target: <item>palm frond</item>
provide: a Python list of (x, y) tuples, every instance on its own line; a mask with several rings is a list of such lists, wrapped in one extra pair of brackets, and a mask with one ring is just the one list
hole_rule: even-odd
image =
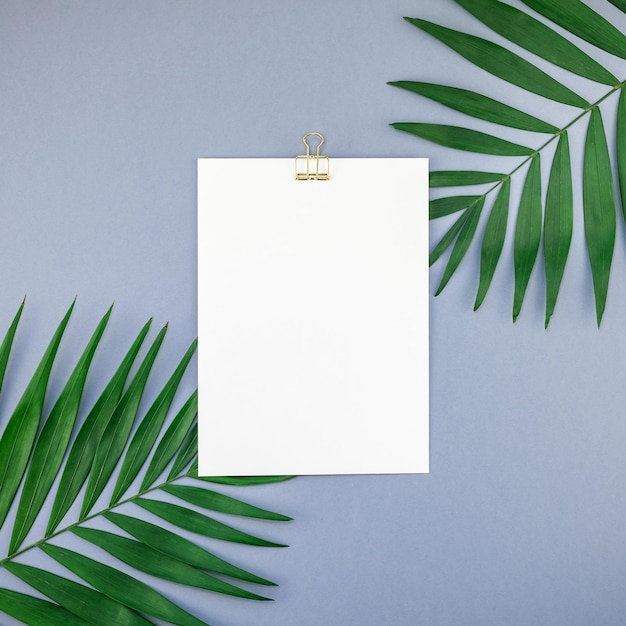
[[(527, 105), (516, 107), (472, 90), (426, 82), (401, 80), (388, 83), (436, 102), (482, 123), (481, 129), (420, 122), (395, 122), (392, 127), (448, 148), (503, 157), (503, 173), (468, 170), (431, 172), (431, 188), (450, 188), (477, 185), (490, 185), (485, 192), (472, 195), (453, 195), (431, 198), (430, 219), (436, 219), (456, 213), (460, 214), (431, 251), (431, 265), (453, 246), (436, 294), (440, 294), (460, 264), (478, 231), (480, 213), (488, 214), (482, 237), (480, 273), (475, 308), (479, 308), (487, 294), (507, 236), (508, 188), (513, 179), (525, 175), (515, 221), (513, 254), (515, 277), (512, 318), (518, 319), (543, 237), (546, 302), (545, 320), (546, 328), (554, 312), (569, 253), (574, 223), (573, 205), (580, 199), (583, 206), (585, 236), (593, 282), (597, 325), (601, 323), (606, 304), (615, 239), (617, 205), (612, 181), (619, 183), (623, 214), (626, 218), (626, 101), (624, 77), (618, 78), (603, 64), (601, 55), (588, 54), (575, 43), (578, 37), (604, 52), (626, 59), (626, 36), (597, 12), (579, 0), (521, 0), (528, 10), (519, 9), (499, 0), (454, 0), (459, 5), (498, 36), (512, 43), (510, 47), (419, 18), (404, 18), (411, 24), (444, 44), (481, 69), (523, 90), (557, 102), (561, 107), (561, 121), (558, 125), (542, 120), (542, 112), (529, 110)], [(555, 71), (565, 70), (609, 89), (599, 97), (574, 91), (534, 64), (533, 55), (547, 61)], [(568, 133), (578, 131), (586, 118), (588, 122), (582, 162), (581, 186), (574, 184)], [(602, 114), (618, 91), (615, 164), (611, 162), (609, 144)], [(542, 183), (539, 155), (549, 155), (556, 143), (548, 178)], [(513, 143), (501, 136), (502, 126), (522, 131), (522, 143)], [(623, 0), (609, 0), (615, 7), (626, 12)], [(484, 122), (494, 125), (494, 133), (484, 132)], [(513, 49), (513, 45), (531, 55), (526, 59)], [(491, 208), (482, 210), (489, 201)]]
[[(45, 414), (48, 380), (75, 304), (71, 304), (0, 438), (0, 531), (10, 536), (8, 554), (0, 560), (0, 566), (33, 589), (33, 595), (9, 588), (0, 589), (0, 611), (30, 626), (133, 625), (152, 624), (151, 617), (186, 626), (207, 626), (205, 621), (183, 609), (178, 603), (140, 579), (139, 572), (161, 580), (244, 599), (263, 601), (270, 599), (244, 586), (250, 584), (270, 586), (275, 584), (219, 557), (191, 538), (261, 547), (285, 547), (279, 543), (254, 535), (197, 510), (209, 510), (232, 516), (285, 522), (291, 518), (261, 508), (209, 488), (210, 483), (244, 486), (282, 481), (292, 477), (206, 478), (197, 477), (197, 389), (171, 418), (169, 414), (197, 345), (195, 339), (143, 416), (139, 410), (146, 386), (168, 328), (161, 328), (130, 380), (129, 376), (150, 329), (150, 320), (142, 329), (83, 421), (81, 407), (83, 393), (94, 355), (103, 338), (113, 310), (106, 311), (49, 412)], [(0, 383), (4, 376), (23, 307), (22, 302), (0, 346)], [(49, 569), (50, 558), (72, 573), (73, 580)], [(165, 522), (178, 531), (163, 528), (149, 518)], [(97, 556), (99, 550), (110, 555), (107, 564)], [(79, 550), (64, 544), (71, 541), (84, 544)], [(17, 499), (14, 521), (8, 514)], [(105, 505), (102, 501), (106, 493), (112, 494)], [(84, 486), (83, 502), (76, 502)], [(22, 562), (23, 558), (35, 560), (35, 564)]]

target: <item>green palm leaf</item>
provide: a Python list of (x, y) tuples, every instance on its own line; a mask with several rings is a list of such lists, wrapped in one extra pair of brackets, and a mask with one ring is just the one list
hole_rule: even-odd
[[(473, 212), (473, 208), (468, 208), (463, 213), (452, 225), (431, 252), (429, 258), (429, 266), (432, 266), (452, 244), (455, 241), (461, 230)], [(484, 199), (482, 199), (478, 202), (484, 203)]]
[[(140, 415), (140, 402), (166, 332), (166, 326), (158, 333), (124, 392), (125, 384), (149, 330), (150, 321), (141, 330), (113, 376), (83, 420), (81, 400), (95, 354), (111, 316), (111, 308), (104, 315), (54, 403), (48, 400), (47, 384), (62, 337), (75, 304), (71, 304), (4, 431), (0, 443), (13, 466), (1, 456), (3, 523), (15, 495), (20, 495), (14, 523), (1, 530), (10, 534), (9, 550), (0, 565), (48, 600), (13, 589), (0, 589), (0, 611), (32, 626), (77, 625), (136, 626), (153, 623), (146, 616), (188, 626), (207, 626), (201, 618), (184, 611), (175, 598), (167, 597), (139, 578), (139, 572), (180, 585), (261, 602), (269, 598), (215, 576), (228, 576), (243, 584), (271, 585), (275, 584), (201, 547), (190, 537), (268, 548), (285, 546), (247, 533), (195, 509), (210, 509), (224, 514), (276, 521), (292, 519), (208, 488), (208, 481), (241, 486), (283, 481), (292, 477), (197, 477), (197, 390), (192, 393), (173, 418), (169, 414), (197, 345), (193, 342), (144, 415)], [(23, 303), (0, 344), (0, 380), (4, 374), (22, 310)], [(91, 554), (61, 545), (68, 536), (80, 537), (92, 551), (104, 550), (116, 559), (116, 565), (105, 564)], [(33, 565), (17, 562), (17, 556), (45, 561), (44, 554), (55, 560), (83, 583)], [(110, 523), (133, 538), (86, 526), (94, 520)], [(143, 520), (145, 516), (157, 517), (185, 533), (186, 537)], [(88, 483), (80, 514), (72, 519), (72, 505), (84, 484)], [(163, 493), (188, 503), (186, 507), (154, 498)], [(106, 491), (114, 493), (109, 506), (99, 508), (100, 495)], [(46, 533), (37, 537), (35, 529), (45, 526), (47, 517)], [(56, 492), (53, 484), (59, 472), (61, 476)], [(53, 406), (47, 415), (43, 409), (49, 403)], [(52, 503), (48, 512), (44, 502), (49, 498)], [(124, 506), (124, 515), (116, 510)]]
[(404, 18), (410, 23), (436, 38), (482, 69), (523, 89), (562, 103), (585, 109), (589, 104), (586, 100), (526, 60), (499, 45), (481, 38), (463, 33), (420, 19)]
[(191, 430), (198, 411), (198, 401), (197, 392), (196, 390), (183, 406), (170, 425), (160, 441), (145, 473), (141, 488), (142, 491), (148, 489), (157, 479), (169, 464), (180, 447), (185, 437)]
[(98, 444), (107, 425), (121, 397), (127, 377), (152, 323), (150, 319), (140, 331), (115, 373), (95, 404), (81, 427), (71, 448), (53, 505), (46, 531), (47, 536), (54, 532), (73, 503), (89, 474)]
[(133, 425), (148, 377), (160, 348), (167, 330), (167, 325), (159, 333), (152, 344), (137, 373), (116, 408), (103, 433), (96, 451), (81, 511), (81, 519), (85, 518), (104, 489), (122, 453)]
[(18, 310), (0, 346), (0, 389), (1, 391), (4, 379), (8, 361), (16, 332), (24, 307), (25, 301), (23, 301)]
[(440, 187), (467, 186), (480, 185), (490, 183), (498, 182), (504, 179), (505, 174), (474, 171), (435, 171), (429, 173), (429, 184), (431, 188)]
[(475, 130), (453, 126), (436, 124), (399, 122), (391, 124), (393, 127), (447, 147), (471, 152), (513, 157), (531, 155), (533, 150), (506, 140)]
[(145, 498), (137, 499), (136, 504), (157, 516), (181, 528), (212, 538), (238, 543), (268, 547), (287, 547), (283, 544), (280, 544), (256, 537), (233, 528), (225, 524), (191, 509), (170, 503)]
[[(81, 617), (89, 623), (98, 626), (109, 626), (113, 623), (117, 626), (147, 626), (152, 623), (124, 605), (93, 589), (39, 568), (15, 562), (6, 562), (5, 568), (19, 578), (66, 609), (71, 614)], [(12, 605), (6, 612), (10, 613)]]
[(0, 443), (0, 528), (3, 525), (20, 483), (27, 465), (42, 415), (47, 386), (53, 363), (62, 337), (72, 312), (74, 304), (72, 304), (56, 331), (43, 357), (3, 433)]
[(78, 527), (72, 530), (78, 536), (98, 546), (128, 565), (138, 570), (162, 579), (215, 592), (243, 598), (266, 601), (271, 599), (245, 590), (217, 578), (158, 551), (138, 541), (125, 538), (110, 532), (87, 528)]
[[(436, 293), (437, 296), (445, 287), (463, 259), (473, 239), (484, 204), (484, 198), (481, 198), (478, 202), (466, 210), (463, 221), (460, 225), (458, 231), (458, 235)], [(456, 229), (454, 227), (449, 232)]]
[(51, 602), (6, 589), (0, 589), (0, 610), (26, 624), (30, 626), (89, 626), (89, 623), (58, 605)]
[(498, 1), (472, 0), (454, 0), (460, 5), (486, 25), (505, 38), (552, 63), (576, 74), (598, 82), (613, 86), (620, 82), (609, 71), (571, 42), (531, 16), (513, 7)]
[(232, 564), (227, 562), (190, 541), (172, 532), (140, 519), (134, 518), (114, 512), (105, 512), (103, 516), (137, 539), (159, 551), (176, 559), (202, 569), (210, 571), (237, 579), (262, 585), (275, 586), (272, 582), (257, 576)]
[(173, 400), (177, 389), (188, 365), (196, 349), (198, 340), (194, 340), (169, 380), (146, 414), (129, 445), (113, 494), (110, 501), (110, 506), (116, 504), (129, 487), (138, 474), (153, 448)]
[(432, 200), (429, 204), (429, 218), (434, 219), (455, 213), (468, 208), (477, 202), (480, 198), (480, 196), (451, 196)]
[(540, 246), (542, 222), (541, 186), (540, 156), (536, 155), (531, 161), (525, 181), (520, 201), (516, 224), (514, 247), (515, 291), (513, 309), (513, 321), (515, 322), (520, 313), (525, 294)]
[(585, 232), (594, 286), (597, 320), (599, 325), (603, 314), (607, 296), (609, 279), (616, 234), (616, 209), (610, 159), (600, 110), (596, 108), (591, 113), (586, 140), (584, 156), (583, 199)]
[(522, 2), (545, 17), (584, 40), (610, 53), (620, 57), (626, 59), (626, 37), (605, 19), (585, 4), (579, 0), (522, 0)]
[(149, 586), (126, 573), (68, 549), (51, 544), (41, 545), (43, 551), (83, 579), (96, 589), (108, 597), (132, 609), (181, 626), (206, 626), (203, 622), (188, 613)]
[(112, 308), (110, 308), (100, 322), (83, 354), (48, 417), (37, 440), (29, 466), (14, 524), (9, 551), (14, 553), (25, 538), (39, 512), (62, 463), (63, 455), (70, 438), (78, 412), (81, 398), (89, 369), (96, 350), (110, 317)]
[[(574, 92), (555, 79), (550, 68), (540, 70), (528, 59), (492, 41), (417, 18), (405, 18), (408, 22), (440, 41), (479, 68), (521, 88), (518, 107), (473, 91), (418, 81), (397, 81), (390, 83), (482, 121), (482, 128), (448, 126), (444, 123), (398, 122), (391, 126), (447, 148), (508, 157), (512, 165), (507, 174), (472, 170), (444, 171), (431, 173), (431, 188), (491, 185), (480, 195), (455, 194), (453, 189), (444, 196), (431, 198), (430, 219), (436, 219), (461, 211), (461, 215), (449, 228), (431, 250), (430, 263), (434, 263), (455, 243), (435, 295), (439, 295), (465, 256), (477, 233), (482, 231), (480, 282), (475, 307), (479, 308), (488, 289), (507, 236), (505, 201), (508, 187), (529, 165), (517, 211), (513, 250), (515, 281), (513, 301), (513, 321), (519, 316), (543, 235), (544, 269), (546, 280), (546, 328), (554, 312), (567, 263), (574, 226), (573, 203), (581, 201), (584, 208), (584, 230), (593, 281), (597, 325), (601, 323), (606, 305), (616, 229), (613, 180), (619, 180), (623, 214), (626, 220), (626, 111), (625, 80), (617, 78), (603, 65), (601, 56), (581, 50), (575, 39), (579, 37), (601, 50), (626, 59), (626, 36), (596, 11), (578, 0), (522, 0), (531, 11), (516, 8), (498, 0), (453, 0), (491, 30), (529, 54), (543, 58), (556, 70), (563, 68), (579, 76), (611, 87), (600, 97)], [(556, 124), (542, 120), (542, 110), (529, 111), (524, 92), (530, 92), (561, 103), (561, 121)], [(582, 159), (581, 186), (574, 185), (568, 134), (584, 132), (585, 119), (589, 120)], [(612, 164), (609, 139), (602, 120), (613, 95), (620, 91), (617, 111), (616, 158)], [(542, 177), (539, 157), (556, 146), (545, 188), (546, 196), (542, 203)], [(492, 193), (496, 198), (485, 225), (479, 229), (479, 209)], [(500, 135), (502, 126), (522, 131), (520, 145)], [(496, 125), (494, 133), (484, 132), (484, 122)], [(550, 137), (537, 142), (536, 132), (548, 133)], [(624, 11), (624, 2), (616, 0), (611, 3)], [(558, 27), (537, 19), (533, 11)], [(572, 112), (571, 105), (583, 111)]]
[(539, 133), (551, 133), (558, 132), (558, 128), (522, 111), (475, 92), (436, 84), (411, 81), (395, 81), (388, 84), (413, 92), (438, 102), (448, 107), (474, 117), (498, 124)]
[(573, 195), (568, 134), (564, 132), (559, 140), (553, 161), (548, 184), (546, 199), (544, 222), (544, 249), (546, 284), (546, 307), (545, 326), (547, 327), (554, 311), (570, 247), (573, 228)]
[(617, 117), (616, 148), (617, 170), (623, 216), (626, 222), (626, 91), (622, 89), (619, 99)]
[(481, 248), (480, 281), (475, 303), (474, 310), (479, 308), (485, 297), (490, 285), (503, 248), (506, 234), (509, 206), (510, 182), (507, 178), (501, 187), (490, 214), (486, 227)]

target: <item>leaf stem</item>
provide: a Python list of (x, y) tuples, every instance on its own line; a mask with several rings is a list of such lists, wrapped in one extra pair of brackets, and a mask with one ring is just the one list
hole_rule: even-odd
[(6, 563), (23, 554), (46, 543), (50, 540), (71, 530), (74, 528), (117, 508), (123, 505), (131, 502), (151, 492), (159, 490), (183, 478), (191, 477), (188, 469), (186, 473), (182, 473), (157, 485), (144, 490), (124, 500), (118, 502), (114, 505), (98, 511), (46, 536), (39, 540), (7, 556), (0, 560), (0, 568)]
[(521, 162), (508, 174), (486, 191), (482, 196), (478, 196), (467, 208), (474, 206), (480, 201), (484, 201), (488, 195), (502, 185), (505, 181), (509, 179), (527, 163), (531, 160), (551, 143), (588, 114), (595, 109), (605, 100), (617, 92), (623, 89), (626, 84), (626, 80), (619, 83), (608, 92), (578, 115), (571, 121), (552, 136), (543, 144)]

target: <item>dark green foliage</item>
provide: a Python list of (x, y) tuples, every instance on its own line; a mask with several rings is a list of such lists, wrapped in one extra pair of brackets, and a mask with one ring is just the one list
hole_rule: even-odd
[[(252, 584), (269, 585), (273, 583), (215, 556), (188, 538), (145, 521), (141, 517), (154, 516), (196, 537), (260, 547), (280, 547), (284, 545), (246, 533), (193, 508), (209, 508), (222, 514), (285, 522), (289, 517), (265, 510), (209, 488), (211, 484), (250, 485), (283, 481), (291, 477), (197, 477), (197, 389), (172, 417), (169, 413), (196, 348), (195, 339), (143, 416), (139, 406), (168, 328), (162, 327), (129, 382), (128, 378), (150, 328), (150, 321), (141, 330), (113, 376), (84, 418), (81, 403), (91, 364), (111, 316), (110, 308), (100, 321), (58, 397), (46, 415), (47, 385), (63, 335), (74, 307), (73, 303), (57, 330), (0, 439), (0, 531), (10, 535), (9, 550), (0, 565), (48, 599), (0, 588), (0, 611), (32, 626), (84, 626), (88, 624), (107, 626), (137, 626), (154, 623), (147, 616), (186, 626), (206, 626), (206, 622), (182, 609), (175, 598), (166, 598), (140, 579), (139, 572), (187, 586), (245, 599), (266, 600), (270, 598), (213, 576), (219, 573)], [(4, 377), (22, 310), (21, 304), (0, 346), (0, 386)], [(70, 532), (96, 547), (88, 551), (76, 551), (60, 545)], [(87, 584), (81, 584), (45, 569), (50, 563), (43, 552)], [(97, 519), (134, 537), (90, 528), (89, 523)], [(115, 567), (89, 556), (94, 550), (104, 550), (117, 559)], [(86, 482), (79, 518), (65, 521)], [(27, 565), (16, 560), (23, 554), (42, 559), (43, 567)], [(9, 507), (19, 493), (14, 524), (4, 524)], [(152, 498), (166, 492), (181, 503), (175, 504)], [(34, 534), (37, 520), (47, 527), (42, 537)], [(113, 490), (108, 506), (101, 502), (104, 490)], [(52, 495), (50, 510), (43, 503)], [(125, 515), (114, 510), (124, 505)], [(56, 477), (61, 474), (53, 494)]]
[[(451, 149), (502, 156), (501, 173), (468, 170), (432, 172), (430, 179), (432, 189), (447, 187), (445, 196), (431, 198), (430, 219), (461, 213), (431, 250), (431, 265), (452, 248), (436, 296), (442, 291), (461, 262), (477, 233), (482, 232), (480, 276), (475, 308), (481, 305), (490, 285), (507, 236), (509, 212), (509, 185), (527, 170), (520, 202), (516, 207), (513, 251), (515, 279), (513, 302), (513, 321), (519, 316), (543, 236), (543, 259), (546, 282), (546, 327), (554, 313), (569, 254), (574, 224), (573, 205), (580, 199), (584, 209), (584, 229), (591, 270), (598, 326), (605, 311), (616, 232), (616, 203), (612, 181), (618, 180), (621, 199), (621, 212), (626, 218), (626, 97), (624, 93), (624, 77), (615, 77), (602, 63), (602, 53), (595, 55), (581, 49), (577, 37), (603, 51), (626, 59), (626, 36), (610, 23), (608, 16), (614, 9), (607, 4), (606, 18), (579, 0), (521, 0), (529, 9), (520, 9), (499, 0), (453, 0), (498, 36), (508, 41), (507, 46), (418, 18), (404, 18), (411, 24), (439, 41), (484, 71), (519, 87), (519, 106), (513, 106), (475, 91), (419, 81), (395, 81), (390, 83), (483, 122), (481, 126), (456, 127), (438, 123), (396, 122), (392, 127)], [(600, 97), (574, 92), (550, 75), (560, 68), (610, 88)], [(558, 125), (543, 119), (540, 105), (529, 111), (525, 91), (561, 103), (561, 119)], [(579, 131), (588, 122), (582, 172), (572, 172), (568, 132)], [(607, 137), (600, 110), (609, 107), (619, 91), (616, 138)], [(502, 126), (524, 131), (523, 145), (511, 142), (500, 135)], [(488, 185), (473, 195), (457, 194), (452, 187)], [(552, 159), (549, 176), (542, 182), (540, 154)], [(554, 66), (544, 71), (535, 66), (534, 54)], [(488, 218), (479, 221), (481, 211), (493, 195)], [(617, 8), (626, 12), (623, 0), (609, 0)], [(616, 144), (616, 163), (611, 163), (611, 143)], [(492, 133), (484, 132), (484, 122), (496, 125)], [(584, 184), (574, 186), (573, 178)], [(542, 203), (542, 187), (547, 191)]]

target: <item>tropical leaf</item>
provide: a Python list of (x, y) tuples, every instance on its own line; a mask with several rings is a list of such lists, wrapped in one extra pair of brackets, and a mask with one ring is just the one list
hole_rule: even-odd
[(83, 354), (45, 422), (37, 441), (30, 461), (14, 523), (9, 552), (15, 552), (25, 538), (39, 512), (62, 463), (63, 455), (70, 438), (77, 415), (84, 387), (91, 362), (110, 317), (112, 308), (110, 308), (100, 322)]
[(513, 321), (515, 321), (520, 313), (524, 297), (537, 256), (540, 247), (542, 224), (541, 184), (540, 156), (538, 153), (531, 161), (525, 181), (520, 201), (516, 223), (514, 248), (515, 286), (513, 310)]
[(435, 199), (430, 201), (429, 214), (430, 219), (434, 219), (455, 213), (464, 209), (466, 209), (477, 202), (480, 198), (480, 196), (453, 196)]
[[(473, 239), (484, 204), (484, 198), (481, 199), (466, 209), (463, 221), (459, 226), (455, 243), (438, 288), (436, 294), (437, 295), (443, 290), (463, 259)], [(451, 237), (444, 237), (446, 241), (446, 245), (450, 245), (457, 229), (454, 227), (447, 232), (452, 233)]]
[[(206, 621), (182, 608), (176, 598), (155, 590), (140, 574), (190, 587), (250, 600), (265, 601), (271, 598), (244, 587), (249, 584), (271, 586), (275, 584), (208, 551), (192, 538), (260, 547), (285, 547), (279, 543), (245, 532), (196, 509), (208, 509), (230, 516), (277, 521), (292, 519), (209, 488), (209, 483), (242, 486), (279, 482), (292, 477), (197, 477), (197, 389), (172, 417), (170, 413), (197, 345), (194, 340), (143, 416), (139, 408), (168, 327), (161, 329), (128, 382), (150, 328), (150, 321), (142, 329), (90, 410), (84, 410), (81, 401), (93, 360), (111, 316), (111, 308), (105, 313), (54, 403), (48, 397), (48, 380), (75, 304), (71, 304), (0, 438), (1, 532), (10, 535), (8, 554), (0, 559), (3, 568), (32, 588), (32, 595), (16, 589), (0, 589), (0, 611), (30, 626), (76, 625), (129, 626), (152, 624), (151, 618), (188, 626), (206, 626)], [(22, 302), (0, 346), (0, 383), (4, 376), (23, 307)], [(15, 497), (20, 496), (13, 524), (4, 524)], [(51, 558), (67, 570), (72, 580), (50, 570)], [(168, 530), (148, 521), (151, 517), (179, 530)], [(91, 527), (95, 521), (111, 526), (110, 531)], [(72, 507), (86, 482), (81, 506)], [(158, 499), (160, 493), (167, 499), (174, 497), (184, 505)], [(102, 550), (110, 555), (106, 564), (97, 554)], [(105, 492), (112, 493), (107, 505), (102, 502)], [(237, 584), (223, 580), (219, 576), (233, 578)], [(84, 546), (75, 550), (77, 540)], [(21, 562), (25, 557), (36, 563)]]
[(33, 626), (89, 626), (89, 623), (58, 605), (51, 602), (6, 589), (0, 589), (0, 610), (26, 624)]
[(533, 132), (546, 133), (558, 132), (558, 128), (520, 110), (487, 97), (476, 92), (435, 84), (412, 81), (398, 81), (387, 83), (393, 86), (400, 87), (438, 102), (448, 107), (482, 120)]
[(626, 221), (626, 91), (622, 90), (619, 97), (617, 117), (617, 133), (616, 148), (617, 166), (622, 212), (624, 218)]
[(475, 311), (480, 307), (487, 293), (503, 248), (506, 234), (509, 206), (510, 182), (507, 178), (503, 183), (497, 196), (488, 220), (483, 238), (481, 249), (480, 278), (479, 286), (474, 307)]
[(393, 127), (447, 147), (471, 152), (513, 157), (518, 156), (527, 156), (533, 153), (533, 149), (481, 132), (470, 129), (447, 125), (420, 123), (405, 123), (392, 123)]
[(505, 174), (474, 171), (435, 171), (429, 173), (429, 184), (431, 188), (440, 187), (469, 186), (498, 182), (504, 179)]
[(600, 64), (567, 39), (526, 13), (502, 2), (485, 3), (480, 0), (456, 0), (461, 6), (493, 30), (510, 41), (556, 65), (588, 79), (612, 86), (620, 82)]
[(622, 58), (626, 59), (626, 37), (617, 29), (595, 11), (579, 0), (521, 0), (524, 4), (573, 34), (605, 51)]
[(518, 55), (499, 45), (481, 38), (443, 27), (439, 25), (420, 19), (404, 18), (410, 23), (443, 42), (468, 60), (482, 69), (496, 76), (521, 88), (561, 103), (584, 109), (590, 105), (586, 100), (535, 66)]
[(584, 155), (583, 201), (585, 232), (592, 274), (595, 296), (597, 320), (600, 323), (605, 307), (616, 233), (616, 209), (610, 159), (600, 109), (596, 108), (591, 113), (586, 140)]
[(546, 329), (554, 311), (571, 243), (573, 228), (573, 195), (569, 143), (568, 135), (565, 131), (559, 139), (551, 168), (546, 197), (544, 223), (544, 248), (546, 287), (546, 308), (545, 323)]
[[(452, 126), (442, 123), (412, 121), (392, 123), (392, 127), (451, 149), (504, 157), (501, 173), (471, 170), (433, 172), (430, 177), (431, 188), (449, 188), (444, 196), (430, 198), (430, 219), (438, 219), (458, 212), (462, 213), (435, 244), (429, 257), (432, 265), (453, 246), (435, 296), (440, 294), (462, 261), (478, 232), (482, 232), (480, 275), (475, 309), (484, 301), (507, 236), (509, 186), (526, 171), (526, 179), (520, 182), (521, 198), (516, 207), (513, 254), (515, 279), (512, 320), (518, 320), (543, 235), (543, 258), (546, 287), (545, 320), (546, 328), (554, 312), (567, 263), (574, 226), (574, 203), (583, 204), (584, 230), (593, 283), (597, 325), (601, 323), (607, 300), (616, 229), (616, 202), (612, 181), (619, 182), (622, 214), (626, 220), (626, 101), (624, 77), (616, 77), (603, 63), (603, 51), (626, 59), (626, 37), (608, 19), (579, 0), (524, 0), (522, 9), (497, 0), (453, 0), (508, 45), (418, 18), (404, 18), (411, 24), (441, 42), (484, 71), (516, 86), (518, 107), (478, 92), (442, 84), (402, 80), (389, 83), (480, 121), (480, 126)], [(563, 69), (608, 88), (599, 98), (589, 84), (574, 91), (555, 78)], [(569, 133), (584, 133), (587, 121), (581, 173), (572, 173)], [(560, 123), (544, 120), (539, 99), (527, 99), (528, 92), (560, 103)], [(609, 137), (603, 123), (618, 92), (616, 138)], [(488, 184), (485, 190), (472, 195), (457, 193), (451, 188)], [(489, 197), (496, 198), (483, 226), (479, 228), (480, 212)], [(513, 143), (502, 133), (502, 127), (516, 129), (520, 143)], [(539, 156), (551, 160), (549, 174), (543, 182)], [(578, 39), (584, 40), (599, 50), (598, 54), (581, 49)], [(618, 9), (626, 11), (623, 0), (609, 0)], [(616, 162), (611, 162), (611, 143), (616, 142)], [(485, 123), (494, 125), (494, 132), (485, 132)], [(536, 57), (543, 59), (542, 70), (536, 64)], [(537, 140), (537, 132), (548, 136)], [(542, 203), (542, 186), (547, 190)]]
[(41, 421), (47, 386), (53, 363), (62, 337), (74, 307), (74, 302), (59, 325), (41, 361), (15, 409), (0, 439), (0, 527), (3, 525), (25, 471), (39, 425)]

